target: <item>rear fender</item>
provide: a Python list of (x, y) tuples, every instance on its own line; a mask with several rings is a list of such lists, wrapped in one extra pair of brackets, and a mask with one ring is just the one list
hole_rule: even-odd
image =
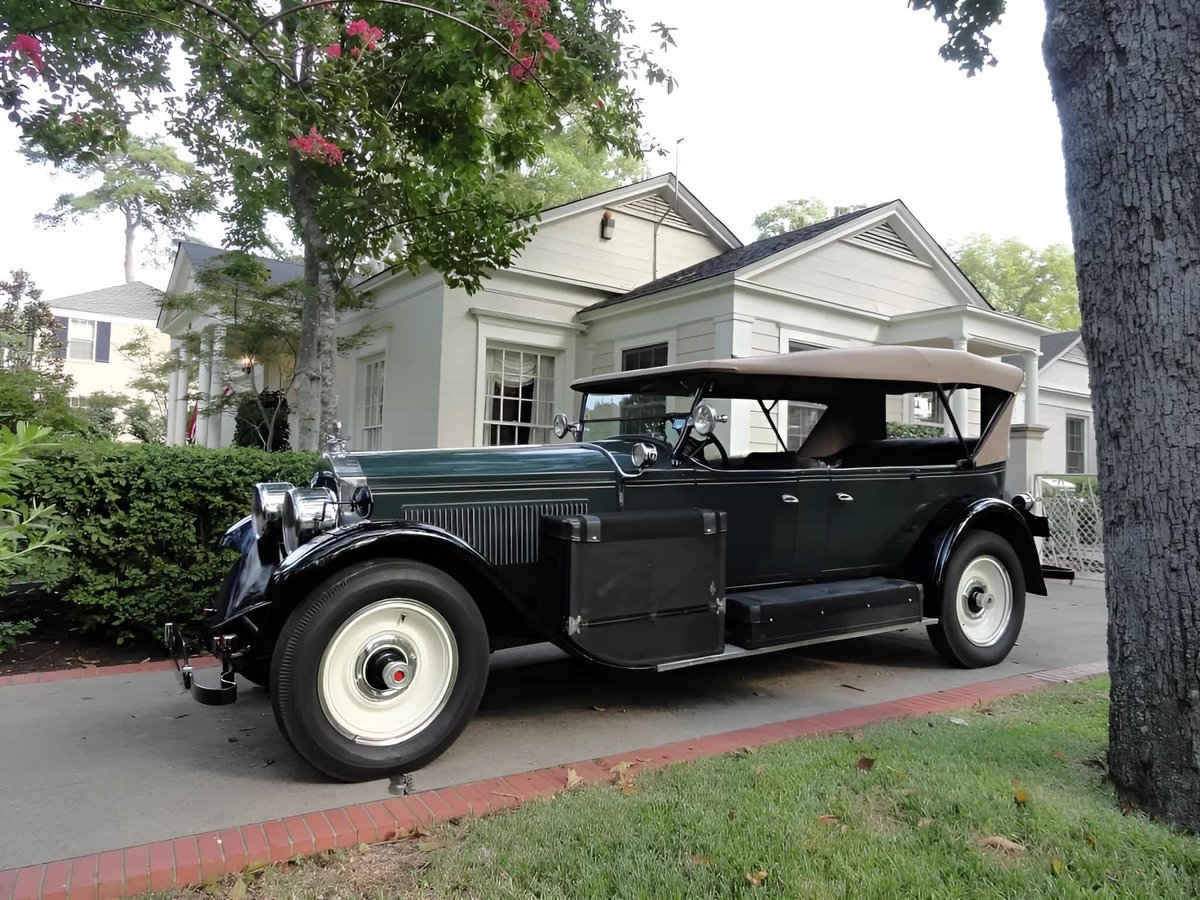
[(1022, 564), (1026, 593), (1046, 596), (1047, 591), (1041, 568), (1040, 557), (1028, 523), (1022, 513), (1006, 501), (994, 498), (984, 498), (967, 503), (953, 504), (937, 516), (918, 545), (917, 555), (913, 562), (914, 575), (925, 584), (925, 615), (937, 616), (940, 592), (951, 555), (967, 531), (991, 531), (1008, 541)]
[(509, 589), (500, 573), (472, 547), (458, 537), (437, 527), (418, 523), (374, 522), (368, 521), (336, 530), (315, 538), (284, 559), (275, 570), (266, 593), (269, 604), (260, 627), (273, 641), (294, 608), (317, 586), (348, 566), (369, 561), (404, 559), (426, 563), (438, 567), (460, 582), (479, 606), (490, 635), (541, 631), (532, 612), (523, 601)]

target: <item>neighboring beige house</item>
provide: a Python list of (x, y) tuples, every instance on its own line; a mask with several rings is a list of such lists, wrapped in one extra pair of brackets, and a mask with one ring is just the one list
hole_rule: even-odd
[[(1096, 449), (1088, 366), (1080, 332), (1076, 330), (1045, 335), (1041, 340), (1041, 356), (1039, 360), (1040, 400), (1035, 423), (1047, 427), (1042, 446), (1042, 467), (1045, 474), (1076, 474), (1095, 475), (1097, 471)], [(1026, 421), (1023, 398), (1019, 398), (1014, 418), (1018, 421)], [(1017, 358), (1006, 357), (1003, 361), (1017, 364)]]
[[(510, 268), (494, 272), (475, 295), (446, 286), (439, 273), (384, 271), (356, 285), (371, 304), (344, 316), (338, 328), (346, 335), (370, 325), (373, 337), (339, 362), (342, 430), (354, 450), (551, 442), (550, 424), (556, 411), (578, 412), (570, 381), (594, 373), (699, 359), (794, 352), (812, 348), (902, 344), (956, 348), (995, 358), (1015, 355), (1024, 371), (1033, 408), (1038, 409), (1038, 363), (1045, 327), (995, 311), (900, 200), (895, 200), (745, 246), (674, 177), (667, 174), (544, 211), (537, 233)], [(775, 438), (760, 409), (734, 400), (721, 438), (733, 455), (774, 447)], [(1042, 470), (1039, 455), (1043, 428), (1014, 426), (1012, 475), (1017, 486)], [(942, 417), (925, 395), (894, 397), (890, 415), (894, 421), (942, 426)], [(813, 412), (800, 403), (776, 411), (780, 428), (796, 442), (808, 427)], [(979, 398), (963, 394), (952, 399), (956, 419), (978, 433)], [(214, 395), (212, 373), (229, 367), (218, 335), (200, 360), (210, 373), (208, 395)], [(195, 255), (181, 248), (168, 292), (185, 289)], [(178, 384), (171, 439), (182, 443), (186, 385)], [(161, 323), (175, 338), (200, 321), (194, 317)], [(215, 447), (227, 443), (232, 430), (222, 426), (199, 441)]]
[(166, 353), (170, 338), (158, 330), (157, 321), (163, 292), (141, 282), (133, 282), (60, 298), (46, 303), (58, 321), (56, 355), (64, 359), (63, 370), (75, 380), (70, 400), (74, 406), (85, 406), (89, 395), (99, 392), (118, 393), (151, 401), (151, 397), (130, 387), (128, 383), (138, 375), (132, 362), (116, 349), (134, 339), (139, 327), (150, 334), (152, 346), (156, 352)]

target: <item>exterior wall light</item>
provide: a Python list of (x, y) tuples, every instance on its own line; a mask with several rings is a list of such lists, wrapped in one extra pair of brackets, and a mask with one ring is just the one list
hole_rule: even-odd
[(240, 367), (244, 373), (249, 374), (253, 369), (256, 363), (256, 362), (253, 356), (249, 354), (243, 354), (240, 360)]
[(611, 211), (606, 210), (603, 214), (601, 221), (600, 236), (602, 240), (611, 240), (615, 229), (616, 222)]

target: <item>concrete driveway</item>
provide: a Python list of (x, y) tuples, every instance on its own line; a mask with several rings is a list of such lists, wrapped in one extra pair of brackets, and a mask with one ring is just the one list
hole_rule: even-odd
[[(275, 728), (267, 692), (244, 683), (237, 704), (223, 708), (201, 707), (181, 691), (172, 673), (142, 673), (0, 688), (0, 870), (208, 830), (388, 797), (386, 780), (352, 786), (330, 782), (298, 759)], [(965, 671), (946, 668), (920, 629), (654, 675), (602, 671), (581, 665), (546, 645), (495, 654), (484, 702), (470, 726), (449, 752), (415, 775), (415, 788), (424, 790), (794, 718), (854, 707), (1021, 673), (1103, 660), (1106, 656), (1103, 585), (1079, 580), (1075, 585), (1052, 584), (1050, 598), (1030, 597), (1022, 637), (1008, 661), (991, 669)]]

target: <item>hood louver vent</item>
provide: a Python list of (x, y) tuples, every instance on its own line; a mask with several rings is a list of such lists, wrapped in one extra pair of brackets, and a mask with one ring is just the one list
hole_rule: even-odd
[(506, 566), (532, 563), (538, 560), (539, 520), (542, 515), (565, 516), (587, 514), (587, 501), (568, 501), (533, 504), (473, 505), (447, 505), (403, 508), (402, 518), (442, 528), (462, 539), (493, 565)]

